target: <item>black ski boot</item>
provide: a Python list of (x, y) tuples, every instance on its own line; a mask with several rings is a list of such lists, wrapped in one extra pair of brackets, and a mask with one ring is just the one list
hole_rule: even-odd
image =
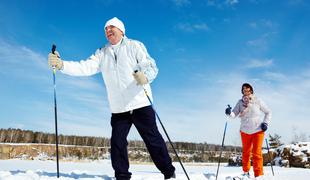
[(164, 175), (165, 180), (172, 179), (172, 178), (176, 178), (176, 175), (174, 171), (173, 174), (168, 175)]

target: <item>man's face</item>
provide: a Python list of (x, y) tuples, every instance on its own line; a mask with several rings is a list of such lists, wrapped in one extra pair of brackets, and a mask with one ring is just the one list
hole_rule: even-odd
[(123, 36), (123, 32), (121, 30), (114, 26), (110, 25), (111, 26), (107, 26), (105, 30), (105, 34), (108, 41), (113, 45), (117, 44), (122, 38)]

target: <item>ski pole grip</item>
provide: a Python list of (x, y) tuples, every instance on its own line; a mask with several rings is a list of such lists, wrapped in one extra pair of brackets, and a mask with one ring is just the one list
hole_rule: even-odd
[[(52, 54), (55, 54), (56, 49), (56, 45), (54, 43), (52, 46)], [(53, 72), (56, 73), (56, 69), (55, 71), (56, 67), (55, 66), (51, 67), (53, 68)]]
[(52, 53), (55, 54), (56, 46), (54, 43), (52, 46)]

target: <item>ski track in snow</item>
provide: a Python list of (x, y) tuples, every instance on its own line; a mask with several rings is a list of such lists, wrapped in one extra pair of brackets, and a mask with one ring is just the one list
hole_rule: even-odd
[[(24, 160), (0, 160), (0, 180), (48, 180), (57, 179), (56, 164), (54, 161)], [(103, 161), (79, 162), (60, 162), (60, 176), (59, 180), (70, 180), (74, 179), (93, 180), (112, 180), (114, 175), (110, 160), (105, 160)], [(288, 168), (274, 167), (275, 176), (273, 178), (270, 166), (264, 167), (266, 180), (310, 180), (310, 169), (292, 168)], [(215, 180), (215, 176), (217, 165), (215, 164), (205, 164), (185, 163), (184, 165), (191, 180)], [(131, 163), (130, 170), (132, 173), (132, 180), (163, 180), (163, 176), (156, 168), (153, 164), (135, 164)], [(218, 180), (225, 180), (229, 176), (233, 177), (241, 174), (243, 168), (239, 167), (230, 167), (222, 165), (219, 172)], [(179, 163), (175, 162), (174, 164), (176, 168), (176, 180), (187, 180), (187, 179)]]

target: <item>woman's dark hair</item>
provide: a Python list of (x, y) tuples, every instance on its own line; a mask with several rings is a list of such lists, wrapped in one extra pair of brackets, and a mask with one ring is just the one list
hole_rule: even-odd
[(251, 94), (254, 94), (254, 91), (252, 86), (248, 83), (245, 83), (242, 85), (241, 92), (243, 95), (243, 89), (246, 88), (250, 88)]

